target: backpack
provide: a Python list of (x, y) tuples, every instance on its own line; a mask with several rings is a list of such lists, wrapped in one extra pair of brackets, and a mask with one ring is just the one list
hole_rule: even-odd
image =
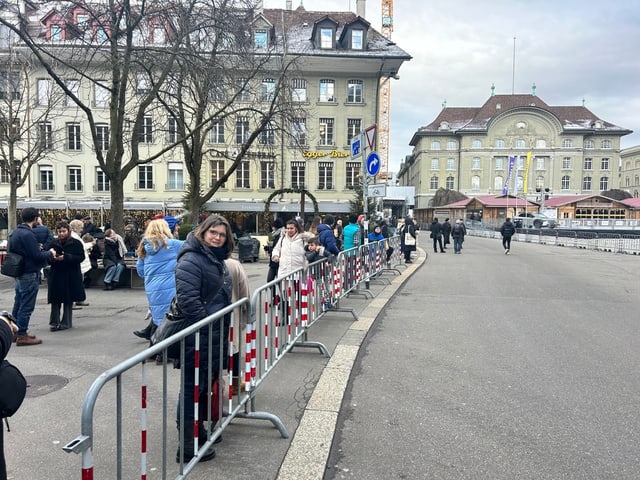
[(26, 395), (27, 381), (19, 369), (4, 359), (0, 365), (0, 418), (4, 418), (12, 416), (20, 407)]
[(452, 229), (452, 233), (456, 235), (462, 233), (462, 228), (460, 224), (457, 223), (453, 225)]

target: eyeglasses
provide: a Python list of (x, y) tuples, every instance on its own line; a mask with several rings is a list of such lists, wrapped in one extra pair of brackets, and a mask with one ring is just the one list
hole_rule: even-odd
[(225, 232), (219, 232), (214, 230), (210, 230), (208, 233), (213, 237), (215, 238), (226, 239), (227, 235)]

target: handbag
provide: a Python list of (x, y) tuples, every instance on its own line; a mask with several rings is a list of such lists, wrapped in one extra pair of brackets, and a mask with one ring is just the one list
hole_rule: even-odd
[[(174, 296), (163, 321), (156, 329), (151, 338), (151, 344), (154, 345), (173, 336), (188, 327), (190, 324), (189, 320), (180, 311), (177, 302), (177, 297)], [(180, 358), (180, 342), (176, 342), (165, 349), (167, 358), (176, 359)]]
[(407, 231), (404, 235), (404, 241), (405, 245), (412, 246), (416, 244), (416, 238), (408, 232)]
[(24, 272), (25, 264), (25, 260), (23, 256), (19, 254), (9, 251), (7, 251), (5, 256), (0, 267), (0, 273), (7, 276), (15, 278), (21, 276)]

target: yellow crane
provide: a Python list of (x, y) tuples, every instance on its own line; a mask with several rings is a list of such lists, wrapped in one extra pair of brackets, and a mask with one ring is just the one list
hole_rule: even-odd
[[(388, 77), (379, 78), (379, 109), (378, 114), (379, 118), (378, 133), (378, 152), (381, 162), (379, 178), (386, 183), (389, 177), (388, 167), (389, 163), (389, 130), (391, 83)], [(382, 27), (381, 32), (386, 38), (391, 39), (393, 28), (393, 0), (381, 0)]]

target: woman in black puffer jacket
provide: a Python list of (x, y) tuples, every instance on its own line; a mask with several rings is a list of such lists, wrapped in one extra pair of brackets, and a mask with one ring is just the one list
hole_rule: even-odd
[[(176, 294), (178, 309), (193, 324), (217, 312), (231, 304), (232, 292), (232, 284), (230, 275), (223, 260), (230, 257), (234, 247), (233, 237), (230, 225), (224, 217), (217, 215), (211, 215), (205, 219), (187, 239), (178, 254), (176, 270)], [(184, 391), (181, 397), (184, 407), (184, 463), (189, 462), (195, 454), (193, 447), (195, 364), (196, 360), (195, 335), (191, 335), (185, 339), (185, 363), (182, 367), (185, 375)], [(220, 326), (217, 322), (213, 324), (211, 335), (212, 362), (211, 369), (213, 378), (218, 378), (220, 369), (228, 367), (225, 363), (228, 359), (228, 335), (230, 315), (224, 317), (224, 328), (221, 336)], [(206, 404), (208, 383), (209, 327), (200, 329), (199, 398), (200, 404)], [(208, 440), (200, 418), (198, 436), (201, 444)], [(206, 461), (215, 457), (215, 451), (211, 448), (205, 452), (200, 461)], [(224, 364), (220, 365), (220, 351), (222, 347)], [(180, 462), (180, 448), (176, 460)]]

